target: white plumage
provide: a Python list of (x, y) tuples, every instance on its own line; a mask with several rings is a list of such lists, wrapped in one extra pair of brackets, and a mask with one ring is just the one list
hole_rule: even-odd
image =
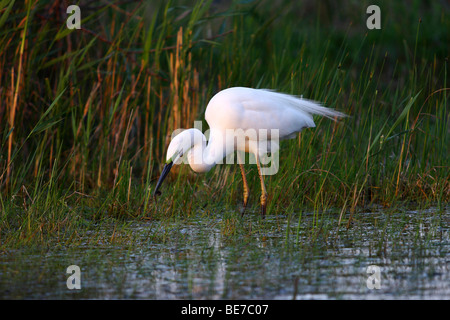
[(307, 127), (315, 127), (312, 115), (318, 115), (330, 118), (346, 116), (342, 113), (322, 106), (316, 102), (271, 90), (240, 87), (233, 87), (219, 92), (210, 100), (205, 113), (205, 118), (211, 128), (230, 129), (236, 129), (241, 128), (245, 130), (250, 128), (255, 129), (279, 129), (280, 138), (287, 138), (298, 132)]

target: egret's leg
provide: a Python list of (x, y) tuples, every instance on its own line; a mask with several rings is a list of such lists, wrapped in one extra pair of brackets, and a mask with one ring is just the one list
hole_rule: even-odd
[(245, 210), (248, 202), (249, 194), (249, 189), (245, 173), (243, 162), (241, 161), (241, 157), (239, 152), (237, 154), (238, 156), (238, 160), (241, 172), (243, 183), (243, 207), (241, 211), (241, 215), (244, 215)]
[(256, 161), (259, 175), (261, 183), (261, 213), (263, 218), (265, 218), (266, 210), (267, 198), (267, 194), (264, 182), (263, 175), (262, 176), (260, 165), (259, 158), (256, 154)]

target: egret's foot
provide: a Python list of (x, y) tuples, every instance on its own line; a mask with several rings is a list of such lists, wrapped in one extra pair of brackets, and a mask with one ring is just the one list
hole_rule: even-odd
[(266, 194), (262, 194), (261, 197), (261, 214), (263, 219), (265, 218), (266, 212), (267, 196)]
[(242, 206), (240, 210), (241, 216), (242, 218), (244, 216), (246, 207), (245, 205), (243, 206)]
[(266, 211), (266, 204), (261, 204), (261, 214), (263, 219), (265, 219)]
[(247, 207), (249, 195), (249, 194), (247, 187), (244, 191), (243, 203), (242, 207), (240, 211), (241, 212), (241, 216), (243, 216), (245, 212), (246, 207)]
[(244, 198), (243, 204), (240, 210), (241, 216), (242, 217), (244, 216), (248, 201), (248, 197), (249, 196), (245, 197)]

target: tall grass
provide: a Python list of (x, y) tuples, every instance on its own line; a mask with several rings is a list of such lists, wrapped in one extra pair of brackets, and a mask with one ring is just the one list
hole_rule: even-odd
[[(194, 175), (188, 167), (180, 167), (165, 186), (162, 196), (156, 201), (151, 196), (172, 130), (192, 126), (195, 119), (202, 119), (208, 100), (218, 91), (232, 85), (270, 88), (320, 101), (352, 116), (338, 123), (317, 118), (317, 128), (303, 131), (296, 140), (283, 141), (279, 173), (266, 179), (269, 196), (269, 215), (311, 209), (318, 214), (332, 207), (350, 222), (357, 209), (373, 205), (390, 206), (397, 203), (446, 206), (450, 197), (448, 83), (449, 7), (436, 3), (426, 5), (415, 1), (410, 5), (382, 1), (382, 30), (368, 30), (365, 25), (367, 3), (350, 3), (345, 6), (310, 2), (295, 5), (287, 1), (274, 3), (254, 1), (239, 3), (203, 1), (194, 2), (172, 1), (156, 3), (80, 1), (82, 16), (81, 30), (66, 28), (66, 4), (62, 1), (27, 1), (23, 2), (0, 1), (0, 187), (0, 241), (2, 245), (33, 242), (67, 233), (72, 239), (78, 227), (103, 219), (160, 219), (182, 217), (235, 209), (242, 196), (241, 176), (236, 166), (219, 166), (205, 176)], [(259, 189), (256, 169), (249, 166), (250, 200), (256, 210)]]

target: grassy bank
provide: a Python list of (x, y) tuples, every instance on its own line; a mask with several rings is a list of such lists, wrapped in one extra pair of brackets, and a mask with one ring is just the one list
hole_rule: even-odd
[[(381, 30), (367, 30), (366, 2), (341, 5), (310, 2), (294, 5), (288, 1), (270, 2), (247, 1), (243, 3), (213, 2), (101, 2), (81, 1), (81, 29), (69, 30), (66, 26), (66, 4), (61, 1), (26, 1), (25, 5), (11, 1), (0, 1), (0, 247), (46, 243), (51, 239), (70, 239), (101, 221), (121, 222), (121, 229), (131, 220), (189, 219), (192, 215), (234, 212), (242, 200), (241, 176), (237, 166), (219, 166), (205, 175), (194, 175), (187, 166), (180, 167), (164, 186), (162, 195), (156, 203), (151, 194), (165, 158), (165, 150), (173, 129), (192, 127), (194, 120), (202, 119), (208, 101), (219, 90), (232, 86), (270, 88), (320, 101), (351, 116), (339, 123), (317, 118), (317, 127), (303, 131), (296, 140), (282, 141), (279, 173), (266, 179), (269, 196), (268, 214), (289, 214), (306, 210), (321, 212), (331, 209), (349, 222), (359, 210), (379, 206), (447, 206), (450, 197), (448, 79), (450, 24), (450, 8), (439, 1), (425, 6), (418, 1), (405, 4), (379, 2), (382, 13)], [(248, 177), (251, 188), (249, 215), (259, 213), (259, 182), (255, 168), (249, 167)]]

